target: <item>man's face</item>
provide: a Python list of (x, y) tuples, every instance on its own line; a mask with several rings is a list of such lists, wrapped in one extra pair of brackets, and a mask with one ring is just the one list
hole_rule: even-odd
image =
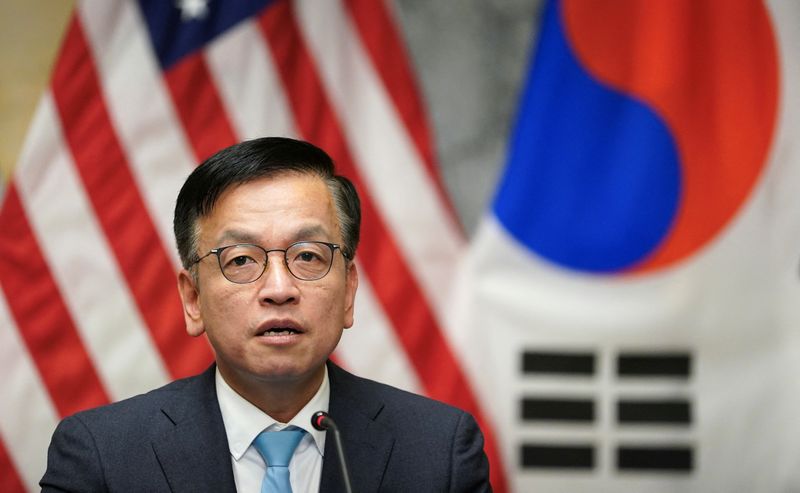
[[(261, 382), (287, 383), (316, 381), (322, 376), (324, 363), (339, 342), (343, 329), (352, 327), (354, 299), (358, 281), (354, 264), (347, 265), (340, 252), (335, 252), (330, 273), (316, 281), (297, 280), (286, 268), (282, 252), (271, 252), (265, 273), (256, 281), (248, 284), (233, 284), (222, 275), (215, 255), (210, 255), (197, 264), (197, 284), (185, 270), (178, 277), (184, 307), (188, 334), (196, 336), (206, 333), (215, 351), (218, 368), (230, 385), (240, 392)], [(222, 194), (212, 212), (199, 220), (198, 254), (203, 255), (213, 248), (240, 243), (253, 243), (268, 249), (284, 249), (296, 241), (311, 240), (342, 244), (342, 239), (331, 194), (322, 179), (311, 175), (288, 173), (235, 186)], [(274, 329), (291, 328), (290, 333)]]

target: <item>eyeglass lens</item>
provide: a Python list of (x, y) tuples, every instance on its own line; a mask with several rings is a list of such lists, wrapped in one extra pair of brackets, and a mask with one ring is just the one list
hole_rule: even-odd
[[(255, 245), (235, 245), (223, 249), (219, 254), (219, 262), (224, 276), (233, 283), (247, 283), (252, 282), (259, 278), (266, 269), (267, 261), (267, 252), (262, 248)], [(294, 243), (287, 249), (285, 254), (286, 264), (291, 274), (302, 280), (316, 280), (325, 276), (331, 268), (333, 256), (333, 249), (325, 243), (309, 242)]]

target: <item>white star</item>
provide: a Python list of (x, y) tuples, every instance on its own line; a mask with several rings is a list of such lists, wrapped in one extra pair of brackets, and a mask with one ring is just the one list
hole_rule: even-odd
[(183, 21), (187, 21), (201, 19), (207, 16), (208, 12), (208, 0), (177, 0), (177, 6), (181, 11), (181, 17)]

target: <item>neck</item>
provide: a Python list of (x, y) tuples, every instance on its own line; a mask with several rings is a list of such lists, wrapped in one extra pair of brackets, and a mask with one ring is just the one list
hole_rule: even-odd
[(220, 373), (231, 388), (248, 401), (278, 422), (287, 423), (309, 402), (319, 389), (325, 374), (325, 368), (321, 367), (310, 375), (302, 377), (267, 379), (241, 379), (233, 372), (226, 371), (219, 366)]

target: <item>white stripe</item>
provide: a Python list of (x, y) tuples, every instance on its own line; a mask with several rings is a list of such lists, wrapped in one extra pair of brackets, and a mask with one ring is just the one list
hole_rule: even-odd
[(166, 383), (167, 373), (125, 286), (124, 279), (110, 253), (110, 248), (97, 222), (63, 140), (51, 94), (46, 92), (39, 105), (21, 155), (16, 177), (22, 201), (60, 292), (105, 386), (113, 399), (120, 399)]
[(339, 3), (334, 1), (320, 2), (305, 0), (296, 3), (299, 24), (321, 73), (324, 85), (330, 96), (365, 183), (400, 248), (405, 253), (407, 263), (442, 323), (443, 312), (449, 298), (457, 264), (465, 245), (461, 235), (425, 169), (421, 158), (394, 108), (390, 98), (357, 38), (355, 28)]
[(172, 110), (174, 106), (161, 76), (160, 68), (153, 54), (150, 39), (136, 2), (109, 2), (105, 0), (88, 0), (81, 3), (79, 12), (95, 59), (110, 116), (142, 196), (167, 252), (176, 267), (180, 264), (175, 250), (172, 223), (175, 200), (179, 190), (188, 175), (197, 163), (176, 114)]
[(227, 111), (240, 139), (243, 140), (266, 136), (296, 136), (296, 126), (271, 55), (265, 44), (265, 40), (254, 20), (242, 23), (214, 42), (206, 51), (206, 60)]
[(58, 423), (58, 416), (38, 373), (10, 315), (4, 295), (0, 289), (0, 375), (0, 400), (3, 404), (0, 408), (0, 436), (23, 483), (31, 491), (38, 491), (37, 485), (45, 470), (47, 449), (52, 433)]
[(402, 346), (376, 298), (370, 285), (365, 276), (360, 276), (356, 300), (355, 325), (350, 329), (346, 330), (338, 347), (336, 354), (347, 368), (354, 373), (413, 392), (420, 393), (423, 389), (404, 351), (400, 350)]

